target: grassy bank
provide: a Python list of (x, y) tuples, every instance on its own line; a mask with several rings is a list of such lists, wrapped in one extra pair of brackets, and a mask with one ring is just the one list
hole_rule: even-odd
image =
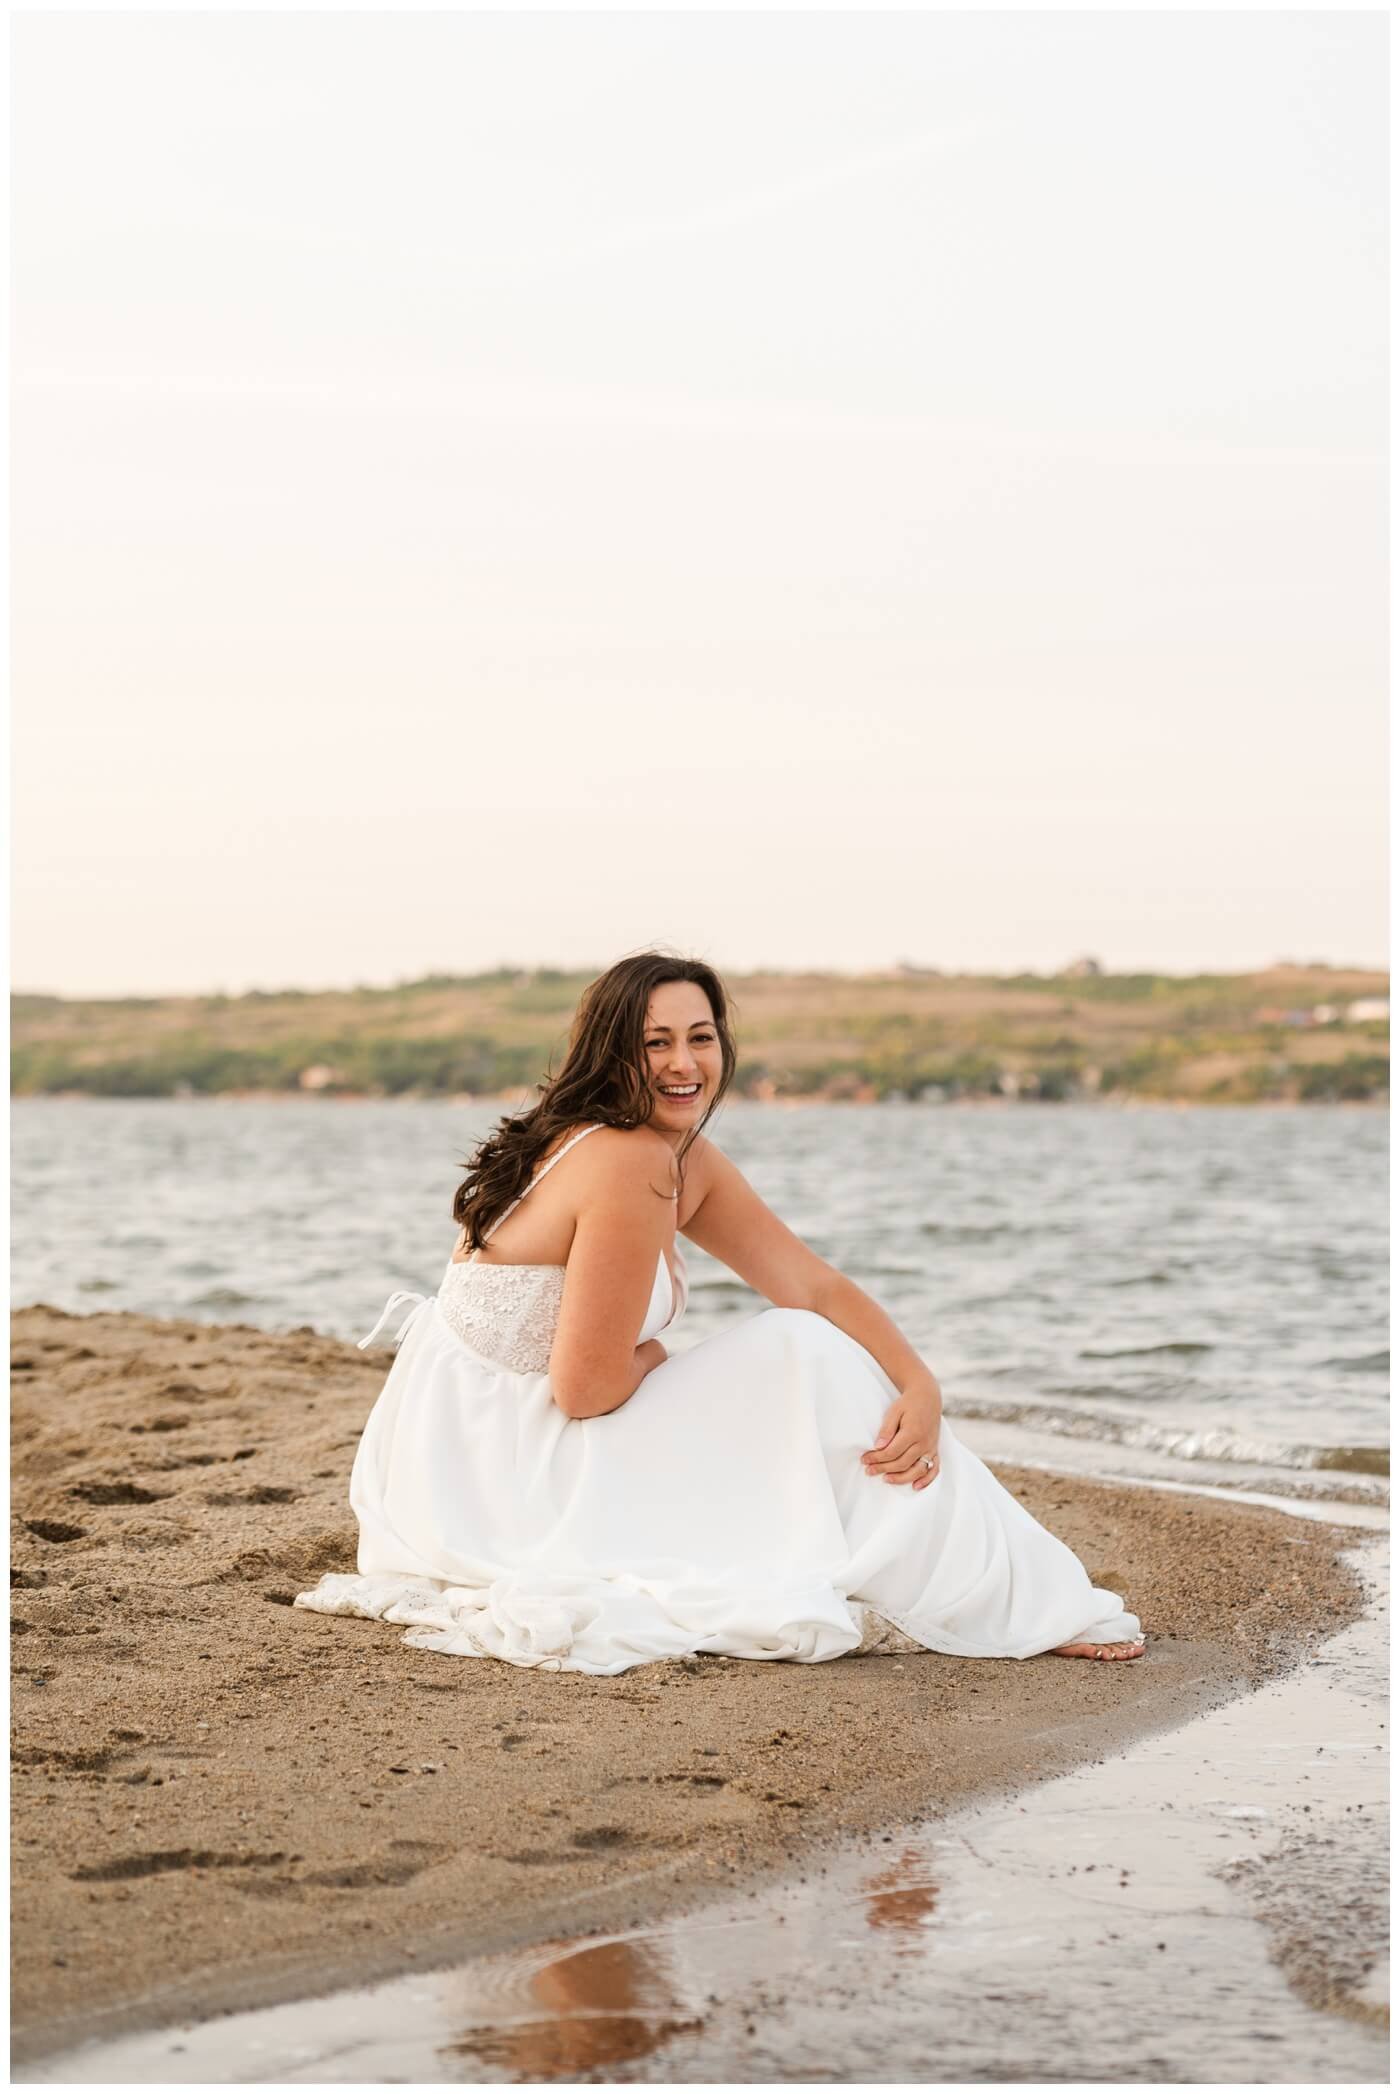
[[(1062, 974), (995, 977), (908, 971), (866, 975), (768, 973), (730, 977), (740, 1044), (739, 1091), (757, 1098), (1028, 1097), (1051, 1101), (1109, 1095), (1218, 1102), (1365, 1100), (1388, 1095), (1388, 1023), (1349, 1011), (1354, 1004), (1388, 996), (1388, 976), (1358, 970), (1289, 966), (1247, 975)], [(236, 997), (82, 1000), (20, 994), (12, 1000), (12, 1089), (21, 1095), (69, 1092), (132, 1097), (301, 1090), (370, 1095), (494, 1093), (532, 1084), (561, 1053), (570, 1016), (593, 971), (506, 970), (331, 992), (254, 992)]]

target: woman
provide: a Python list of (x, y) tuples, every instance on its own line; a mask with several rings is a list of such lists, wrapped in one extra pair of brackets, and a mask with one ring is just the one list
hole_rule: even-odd
[[(360, 1525), (357, 1576), (328, 1575), (296, 1605), (405, 1623), (416, 1647), (601, 1674), (692, 1652), (816, 1661), (863, 1649), (924, 1648), (970, 1657), (1138, 1657), (1144, 1648), (1137, 1621), (1008, 1493), (944, 1423), (938, 1381), (877, 1303), (794, 1236), (701, 1131), (733, 1079), (735, 1056), (724, 986), (708, 965), (646, 952), (612, 966), (583, 995), (560, 1073), (541, 1086), (540, 1102), (481, 1144), (453, 1206), (462, 1230), (436, 1298), (395, 1294), (365, 1345), (402, 1306), (399, 1352), (356, 1451), (349, 1496)], [(672, 1359), (662, 1343), (686, 1301), (678, 1233), (720, 1259), (774, 1306)]]

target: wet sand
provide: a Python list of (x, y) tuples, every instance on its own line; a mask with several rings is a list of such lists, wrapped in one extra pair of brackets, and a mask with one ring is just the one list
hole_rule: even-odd
[(825, 1854), (845, 1837), (1058, 1775), (1273, 1677), (1360, 1610), (1362, 1586), (1337, 1554), (1354, 1536), (1261, 1509), (1002, 1468), (1003, 1479), (1145, 1618), (1152, 1650), (1136, 1665), (872, 1658), (811, 1667), (683, 1659), (607, 1679), (533, 1672), (406, 1649), (394, 1627), (293, 1611), (291, 1597), (327, 1569), (353, 1567), (354, 1529), (344, 1497), (350, 1457), (388, 1361), (322, 1337), (31, 1308), (13, 1319), (13, 2024), (16, 2058), (29, 2060), (89, 2038), (429, 1968), (541, 1938), (627, 1928)]
[(1386, 2081), (1386, 1697), (1388, 1548), (1369, 1515), (1352, 1557), (1374, 1588), (1371, 1608), (1283, 1678), (1067, 1775), (892, 1831), (847, 1836), (829, 1858), (624, 1932), (538, 1943), (385, 1983), (84, 2046), (30, 2067), (21, 2077), (46, 2084), (571, 2082), (819, 2083), (1376, 2084)]

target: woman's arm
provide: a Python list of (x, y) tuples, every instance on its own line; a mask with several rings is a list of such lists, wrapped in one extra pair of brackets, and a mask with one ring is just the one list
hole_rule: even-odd
[(671, 1153), (663, 1138), (646, 1130), (601, 1130), (580, 1148), (576, 1172), (578, 1207), (549, 1369), (553, 1399), (571, 1419), (604, 1415), (627, 1402), (650, 1371), (667, 1357), (658, 1340), (636, 1344), (656, 1280), (658, 1262), (672, 1229)]
[(937, 1474), (941, 1392), (936, 1378), (885, 1311), (857, 1283), (820, 1258), (773, 1213), (729, 1158), (707, 1141), (705, 1146), (706, 1192), (684, 1228), (685, 1236), (726, 1265), (775, 1306), (802, 1308), (823, 1315), (871, 1354), (900, 1392), (886, 1414), (875, 1446), (862, 1457), (869, 1473), (921, 1488)]
[(650, 1339), (633, 1349), (629, 1371), (617, 1386), (618, 1392), (610, 1396), (607, 1387), (600, 1383), (585, 1386), (562, 1398), (551, 1368), (553, 1393), (556, 1403), (571, 1419), (597, 1418), (620, 1408), (634, 1395), (644, 1379), (669, 1357), (659, 1339)]
[(848, 1277), (828, 1267), (832, 1277), (818, 1295), (817, 1310), (861, 1344), (877, 1361), (900, 1392), (883, 1417), (876, 1443), (861, 1457), (868, 1473), (892, 1482), (912, 1484), (915, 1489), (925, 1488), (938, 1475), (942, 1391), (932, 1371), (904, 1337), (886, 1311)]

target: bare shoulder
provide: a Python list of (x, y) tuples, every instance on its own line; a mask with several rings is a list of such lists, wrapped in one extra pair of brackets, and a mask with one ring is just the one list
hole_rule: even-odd
[(624, 1129), (602, 1126), (585, 1142), (579, 1144), (577, 1153), (580, 1160), (579, 1179), (583, 1187), (611, 1191), (648, 1188), (670, 1191), (674, 1180), (674, 1155), (665, 1137), (650, 1127)]
[(727, 1183), (743, 1182), (737, 1167), (724, 1151), (702, 1134), (696, 1137), (685, 1157), (685, 1190), (682, 1201), (682, 1215), (687, 1219), (693, 1216), (715, 1190)]
[(722, 1149), (702, 1133), (696, 1138), (687, 1152), (685, 1164), (687, 1179), (693, 1183), (699, 1195), (726, 1179), (740, 1176), (737, 1167)]

